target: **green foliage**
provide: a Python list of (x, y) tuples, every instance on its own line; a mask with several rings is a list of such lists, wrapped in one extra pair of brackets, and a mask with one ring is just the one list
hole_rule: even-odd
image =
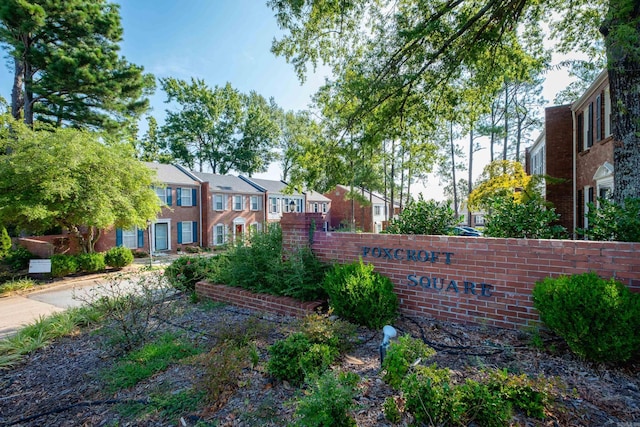
[(134, 258), (132, 251), (128, 248), (124, 247), (113, 247), (104, 253), (104, 260), (106, 265), (113, 268), (121, 268), (129, 265), (133, 262)]
[(138, 350), (132, 352), (127, 355), (113, 367), (103, 373), (103, 377), (108, 391), (112, 392), (131, 387), (159, 372), (166, 370), (168, 366), (186, 357), (196, 355), (199, 351), (190, 341), (171, 334), (166, 334), (161, 336), (156, 340), (145, 345)]
[(551, 403), (551, 396), (548, 388), (550, 383), (543, 378), (532, 379), (525, 375), (510, 375), (504, 370), (491, 371), (487, 382), (488, 388), (493, 391), (498, 392), (502, 398), (519, 410), (525, 413), (527, 416), (542, 419), (545, 417), (545, 407)]
[(3, 225), (0, 225), (0, 258), (2, 258), (6, 256), (9, 252), (12, 246), (12, 242), (10, 237), (6, 229)]
[(132, 157), (131, 148), (122, 144), (104, 144), (99, 135), (68, 128), (48, 132), (39, 132), (27, 130), (19, 137), (6, 140), (4, 149), (9, 153), (0, 157), (0, 221), (10, 221), (19, 228), (35, 232), (57, 227), (67, 228), (80, 243), (85, 252), (92, 252), (101, 230), (112, 226), (128, 229), (134, 226), (144, 227), (148, 219), (154, 219), (160, 210), (157, 197), (152, 188), (152, 170)]
[(418, 423), (424, 423), (432, 425), (462, 425), (464, 410), (461, 403), (453, 392), (454, 387), (450, 385), (450, 373), (448, 369), (439, 369), (435, 364), (429, 367), (416, 366), (413, 371), (406, 376), (401, 385), (401, 389), (405, 398), (405, 409), (410, 412)]
[(14, 249), (9, 250), (7, 254), (0, 260), (3, 264), (8, 266), (11, 271), (18, 271), (26, 269), (28, 267), (30, 259), (39, 258), (30, 252), (25, 248), (21, 246), (18, 246)]
[(293, 425), (303, 427), (323, 427), (327, 426), (346, 427), (356, 427), (355, 420), (349, 415), (349, 411), (354, 408), (354, 399), (356, 395), (356, 386), (359, 379), (356, 373), (339, 373), (337, 376), (334, 372), (328, 371), (310, 381), (308, 394), (298, 400)]
[(244, 288), (253, 292), (287, 296), (305, 301), (318, 299), (324, 297), (325, 293), (321, 285), (326, 268), (309, 249), (301, 249), (288, 255), (287, 259), (283, 261), (282, 244), (282, 231), (278, 225), (272, 225), (265, 232), (252, 234), (248, 243), (239, 242), (222, 256), (218, 260), (214, 271), (208, 277), (211, 281)]
[(383, 412), (387, 420), (394, 424), (398, 424), (402, 419), (402, 415), (399, 407), (396, 401), (393, 397), (387, 397), (383, 404)]
[(300, 363), (300, 359), (310, 348), (312, 344), (304, 334), (300, 333), (294, 333), (285, 339), (278, 341), (269, 347), (270, 358), (267, 367), (267, 372), (272, 376), (280, 380), (285, 380), (295, 385), (303, 384), (305, 373)]
[(449, 202), (440, 202), (433, 200), (425, 201), (421, 193), (418, 200), (409, 202), (397, 218), (391, 218), (385, 232), (392, 234), (413, 234), (436, 235), (446, 235), (451, 227), (457, 224), (459, 220), (456, 216)]
[(7, 49), (9, 57), (16, 63), (13, 90), (24, 95), (12, 102), (13, 117), (23, 116), (26, 123), (32, 124), (35, 116), (42, 121), (52, 123), (58, 126), (71, 124), (75, 127), (100, 127), (111, 130), (137, 117), (148, 108), (148, 100), (143, 98), (155, 85), (153, 76), (142, 74), (142, 67), (131, 64), (118, 54), (122, 33), (118, 8), (105, 0), (92, 1), (80, 0), (66, 3), (54, 2), (6, 0), (0, 8), (0, 44)]
[(108, 340), (109, 349), (115, 352), (128, 351), (153, 338), (156, 331), (160, 325), (154, 318), (165, 318), (171, 314), (172, 306), (165, 303), (173, 293), (173, 289), (166, 279), (159, 272), (136, 276), (121, 274), (110, 277), (99, 285), (89, 289), (88, 293), (76, 295), (75, 298), (83, 302), (89, 307), (102, 314), (105, 319), (105, 323), (102, 329)]
[(93, 273), (105, 270), (106, 265), (105, 262), (105, 255), (102, 253), (87, 253), (83, 254), (76, 255), (76, 260), (78, 265), (78, 269), (85, 272), (89, 273)]
[(224, 342), (211, 350), (210, 352), (203, 356), (205, 369), (205, 374), (200, 383), (200, 387), (205, 393), (206, 399), (210, 404), (222, 406), (238, 387), (238, 381), (243, 370), (249, 366), (249, 361), (247, 348), (236, 346), (229, 342)]
[(26, 355), (49, 344), (56, 338), (74, 333), (80, 327), (86, 326), (94, 324), (102, 318), (102, 313), (90, 307), (77, 307), (60, 312), (47, 317), (42, 317), (21, 329), (15, 335), (0, 340), (0, 369), (7, 368), (16, 364)]
[(581, 229), (577, 232), (591, 240), (636, 242), (640, 242), (640, 198), (630, 198), (626, 199), (624, 205), (619, 205), (612, 201), (606, 199), (600, 198), (597, 206), (593, 203), (589, 203), (587, 217), (589, 225), (587, 229)]
[(242, 94), (228, 83), (222, 87), (215, 86), (212, 90), (203, 80), (192, 78), (190, 82), (172, 78), (164, 78), (159, 81), (167, 95), (167, 101), (179, 105), (180, 111), (169, 111), (162, 130), (174, 159), (194, 170), (196, 164), (207, 164), (214, 173), (225, 174), (232, 170), (250, 175), (266, 171), (269, 163), (276, 158), (273, 149), (280, 132), (276, 119), (278, 108), (256, 93)]
[(0, 295), (7, 293), (28, 289), (32, 288), (38, 284), (29, 278), (22, 278), (24, 279), (13, 280), (0, 284)]
[(345, 265), (336, 265), (327, 273), (324, 283), (324, 288), (329, 296), (329, 305), (334, 311), (336, 315), (360, 325), (376, 329), (393, 322), (397, 316), (398, 310), (398, 300), (393, 290), (393, 284), (390, 279), (375, 272), (373, 265), (365, 265), (361, 259), (357, 262)]
[(460, 407), (465, 408), (465, 413), (466, 425), (472, 422), (477, 425), (491, 427), (509, 426), (512, 415), (512, 407), (509, 401), (504, 399), (501, 395), (486, 384), (468, 379), (465, 383), (457, 387), (454, 394), (460, 403)]
[(497, 160), (487, 165), (486, 165), (476, 187), (469, 196), (469, 204), (472, 208), (486, 211), (490, 211), (495, 199), (505, 199), (512, 197), (517, 204), (526, 201), (531, 198), (536, 198), (540, 196), (539, 192), (536, 188), (537, 183), (542, 177), (527, 175), (521, 162), (506, 160)]
[(434, 355), (435, 351), (420, 340), (412, 338), (410, 335), (403, 335), (397, 341), (391, 342), (388, 349), (382, 365), (384, 371), (383, 380), (395, 389), (399, 388), (410, 367), (417, 362), (426, 360)]
[(548, 278), (536, 283), (533, 292), (534, 305), (539, 310), (542, 321), (553, 331), (564, 339), (572, 351), (582, 358), (595, 361), (627, 361), (640, 350), (640, 336), (637, 332), (640, 325), (640, 295), (632, 293), (629, 289), (613, 278), (606, 281), (593, 272), (577, 275)]
[(71, 255), (61, 254), (55, 254), (51, 256), (51, 273), (52, 277), (63, 277), (77, 272), (79, 268), (78, 260), (75, 256)]
[(513, 196), (507, 196), (493, 199), (486, 217), (485, 227), (483, 231), (485, 236), (494, 237), (515, 238), (555, 239), (567, 237), (566, 228), (554, 223), (560, 218), (554, 208), (548, 207), (541, 198), (533, 198), (519, 203)]
[(340, 354), (350, 348), (355, 332), (354, 326), (346, 322), (337, 320), (331, 320), (326, 316), (314, 314), (304, 318), (300, 325), (300, 331), (289, 336), (285, 339), (276, 342), (269, 349), (270, 357), (267, 368), (268, 373), (277, 379), (285, 380), (297, 385), (302, 383), (306, 377), (321, 374), (333, 363)]
[(165, 270), (164, 275), (175, 288), (187, 292), (194, 292), (196, 283), (210, 276), (214, 268), (216, 260), (215, 259), (199, 256), (182, 256), (171, 263)]

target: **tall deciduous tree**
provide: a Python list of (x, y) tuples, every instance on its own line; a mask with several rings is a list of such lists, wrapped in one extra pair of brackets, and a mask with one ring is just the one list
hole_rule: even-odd
[(118, 123), (137, 118), (148, 109), (148, 100), (144, 97), (154, 89), (155, 83), (152, 76), (143, 74), (143, 68), (132, 64), (117, 54), (122, 36), (118, 5), (102, 0), (4, 0), (0, 5), (0, 42), (8, 48), (9, 56), (14, 65), (11, 106), (13, 118), (23, 117), (25, 123), (32, 125), (35, 117), (58, 125), (69, 124), (78, 127), (105, 128), (116, 128)]
[(84, 131), (68, 128), (51, 131), (32, 131), (15, 121), (9, 120), (5, 115), (0, 117), (0, 150), (9, 153), (0, 157), (0, 222), (12, 224), (20, 228), (35, 232), (42, 231), (55, 227), (62, 227), (77, 237), (85, 251), (91, 252), (103, 229), (112, 226), (122, 228), (145, 227), (147, 220), (154, 219), (160, 210), (157, 197), (151, 187), (153, 182), (152, 171), (134, 158), (131, 148), (124, 144), (109, 146), (100, 141), (98, 135)]
[[(351, 123), (383, 104), (406, 99), (414, 93), (426, 93), (437, 91), (457, 75), (456, 71), (483, 52), (507, 52), (500, 43), (507, 37), (517, 37), (528, 32), (522, 24), (539, 31), (539, 23), (545, 20), (557, 20), (551, 28), (563, 36), (560, 49), (579, 49), (603, 39), (606, 49), (612, 104), (613, 136), (618, 143), (614, 148), (615, 184), (614, 199), (622, 204), (627, 197), (640, 197), (640, 70), (640, 4), (635, 0), (579, 0), (570, 2), (559, 0), (543, 2), (536, 0), (439, 0), (427, 2), (416, 0), (370, 2), (366, 0), (339, 1), (291, 0), (270, 0), (280, 26), (289, 32), (272, 46), (273, 51), (284, 56), (293, 63), (300, 75), (305, 73), (307, 63), (327, 62), (338, 76), (344, 69), (344, 64), (356, 57), (372, 77), (360, 95), (361, 103), (352, 116)], [(490, 57), (484, 66), (496, 69), (495, 78), (502, 71)], [(376, 44), (382, 27), (388, 37)], [(514, 57), (509, 66), (514, 67), (520, 58)], [(598, 30), (603, 37), (598, 39)]]
[(266, 171), (270, 162), (275, 158), (275, 149), (280, 131), (277, 120), (278, 110), (277, 106), (256, 93), (242, 94), (228, 83), (222, 87), (215, 86), (212, 90), (202, 79), (193, 79), (189, 82), (173, 78), (161, 79), (162, 88), (167, 94), (167, 102), (176, 102), (178, 110), (167, 110), (167, 117), (161, 132), (174, 159), (187, 167), (204, 171), (205, 167), (216, 173), (225, 174), (231, 170), (250, 175)]

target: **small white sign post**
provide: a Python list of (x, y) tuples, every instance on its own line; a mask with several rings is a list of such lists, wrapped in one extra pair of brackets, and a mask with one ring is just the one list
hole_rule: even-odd
[(28, 273), (32, 274), (47, 273), (51, 273), (51, 259), (31, 259), (29, 263), (29, 268)]

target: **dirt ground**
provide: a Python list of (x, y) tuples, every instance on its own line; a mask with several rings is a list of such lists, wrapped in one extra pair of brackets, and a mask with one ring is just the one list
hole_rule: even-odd
[[(122, 409), (132, 402), (144, 407), (152, 395), (163, 393), (170, 396), (201, 385), (204, 373), (201, 365), (188, 359), (176, 364), (129, 389), (107, 394), (101, 373), (113, 367), (116, 359), (102, 339), (102, 331), (86, 331), (59, 341), (32, 354), (16, 367), (0, 372), (0, 426), (283, 426), (290, 422), (296, 407), (291, 402), (301, 391), (287, 383), (273, 380), (265, 372), (268, 346), (296, 329), (297, 319), (227, 306), (193, 304), (184, 296), (172, 301), (177, 310), (172, 317), (161, 321), (163, 328), (185, 334), (201, 345), (214, 348), (216, 344), (216, 331), (254, 318), (265, 325), (264, 334), (255, 342), (261, 362), (254, 368), (244, 368), (237, 390), (224, 401), (211, 405), (199, 405), (198, 409), (167, 417), (157, 410), (133, 415)], [(484, 370), (495, 368), (534, 377), (543, 376), (553, 383), (554, 404), (543, 421), (517, 414), (511, 423), (515, 426), (640, 426), (640, 361), (617, 367), (582, 362), (571, 355), (560, 340), (542, 334), (547, 351), (531, 347), (528, 333), (478, 326), (471, 326), (420, 319), (401, 317), (394, 325), (400, 333), (423, 339), (438, 352), (429, 362), (452, 369), (454, 379), (459, 381), (480, 376)], [(361, 378), (354, 417), (359, 427), (394, 426), (385, 418), (382, 409), (385, 398), (398, 395), (382, 381), (378, 349), (382, 336), (380, 332), (360, 328), (358, 332), (358, 344), (333, 368), (356, 372)], [(411, 417), (405, 414), (399, 426), (411, 425)]]

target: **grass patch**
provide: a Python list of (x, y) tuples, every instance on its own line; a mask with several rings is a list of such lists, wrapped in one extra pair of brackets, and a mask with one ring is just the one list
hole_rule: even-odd
[(204, 396), (203, 392), (192, 389), (187, 389), (174, 393), (161, 393), (151, 395), (148, 404), (133, 402), (118, 405), (117, 410), (120, 415), (130, 420), (140, 421), (150, 416), (155, 413), (163, 420), (168, 420), (175, 422), (180, 416), (197, 411), (201, 406)]
[(155, 341), (149, 343), (125, 356), (115, 367), (105, 372), (103, 376), (107, 386), (107, 390), (111, 392), (131, 387), (159, 372), (166, 370), (170, 365), (186, 357), (192, 356), (201, 352), (193, 343), (169, 333), (161, 336)]
[(13, 280), (4, 283), (0, 285), (0, 295), (9, 293), (23, 290), (30, 289), (38, 285), (39, 283), (31, 279), (27, 278)]
[(7, 369), (19, 362), (24, 356), (51, 343), (55, 339), (76, 333), (80, 327), (84, 327), (96, 323), (101, 320), (103, 314), (99, 311), (88, 307), (74, 308), (45, 317), (41, 317), (34, 322), (22, 328), (14, 335), (4, 339), (0, 340), (0, 369)]

